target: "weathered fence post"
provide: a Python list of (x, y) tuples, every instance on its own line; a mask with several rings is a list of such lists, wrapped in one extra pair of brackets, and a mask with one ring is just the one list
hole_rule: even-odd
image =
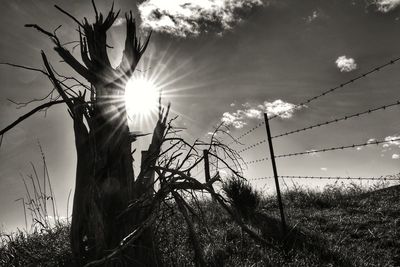
[(272, 141), (270, 128), (269, 123), (269, 121), (267, 113), (264, 113), (264, 116), (267, 134), (269, 146), (270, 154), (275, 182), (277, 194), (277, 198), (280, 211), (281, 221), (282, 230), (285, 235), (287, 230), (282, 200), (281, 196), (279, 183), (276, 165), (275, 158)]
[(207, 182), (211, 179), (209, 163), (209, 155), (208, 150), (203, 150), (204, 162), (205, 177), (205, 181)]
[[(209, 161), (209, 151), (207, 150), (203, 150), (204, 164), (205, 180), (207, 184), (210, 181), (211, 177)], [(210, 184), (210, 188), (214, 193), (214, 189), (212, 184)], [(213, 196), (212, 198), (214, 200), (215, 200)]]

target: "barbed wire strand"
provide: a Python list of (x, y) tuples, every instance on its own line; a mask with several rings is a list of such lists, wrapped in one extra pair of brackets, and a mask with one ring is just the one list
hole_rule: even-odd
[[(319, 179), (344, 180), (373, 180), (396, 181), (400, 181), (400, 177), (389, 176), (385, 177), (350, 177), (330, 176), (278, 176), (278, 178), (295, 179)], [(263, 180), (272, 179), (275, 177), (269, 176), (265, 177), (263, 177), (248, 179), (250, 181)]]
[(244, 148), (241, 150), (237, 151), (238, 154), (239, 152), (239, 154), (252, 149), (264, 143), (266, 143), (267, 140), (265, 139), (263, 140), (262, 140), (249, 146)]
[[(366, 77), (375, 72), (379, 71), (384, 68), (393, 64), (400, 60), (400, 56), (391, 60), (386, 63), (371, 69), (368, 71), (352, 79), (340, 84), (341, 85), (336, 86), (325, 91), (320, 94), (310, 98), (300, 103), (295, 105), (295, 108), (298, 108), (310, 103), (326, 95), (346, 86), (356, 81)], [(248, 135), (253, 132), (260, 127), (265, 124), (264, 120), (257, 125), (241, 135), (229, 144), (230, 145), (240, 140), (244, 137)], [(287, 112), (288, 111), (282, 111), (270, 117), (269, 120), (275, 119), (277, 117)]]
[[(325, 91), (320, 94), (310, 98), (305, 101), (295, 105), (295, 109), (296, 108), (302, 107), (326, 95), (344, 87), (356, 81), (364, 78), (375, 72), (379, 71), (384, 68), (393, 64), (400, 60), (400, 57), (397, 57), (381, 65), (371, 69), (368, 71), (352, 79), (340, 84), (340, 85), (336, 86)], [(271, 120), (283, 114), (288, 111), (283, 111), (281, 112), (276, 114), (270, 117), (269, 120)]]
[(262, 120), (261, 122), (249, 130), (238, 137), (233, 141), (228, 144), (229, 145), (234, 144), (232, 143), (237, 143), (237, 141), (238, 141), (244, 137), (255, 131), (257, 129), (265, 124), (264, 120), (263, 122)]
[[(249, 165), (257, 163), (262, 162), (269, 160), (270, 159), (266, 157), (264, 158), (257, 159), (255, 160), (247, 161), (242, 164), (246, 165)], [(226, 169), (235, 167), (234, 165), (230, 165), (228, 166), (217, 168), (220, 169)]]
[(294, 130), (284, 133), (271, 137), (272, 139), (290, 135), (296, 133), (297, 133), (315, 128), (328, 125), (334, 123), (347, 120), (351, 118), (357, 117), (375, 112), (380, 110), (384, 110), (391, 107), (395, 106), (400, 105), (400, 100), (399, 100), (395, 102), (387, 105), (385, 105), (364, 111), (349, 115), (339, 118), (334, 119), (324, 122), (313, 125), (306, 127), (300, 129)]
[[(334, 123), (347, 120), (351, 118), (357, 117), (375, 112), (380, 110), (384, 110), (388, 108), (400, 105), (400, 100), (396, 101), (396, 102), (378, 107), (361, 112), (334, 119), (324, 122), (313, 125), (299, 129), (294, 130), (284, 133), (271, 137), (273, 139), (297, 133), (315, 128), (325, 126)], [(244, 148), (236, 152), (241, 153), (252, 149), (262, 144), (268, 142), (266, 141), (268, 140), (264, 139), (260, 141)]]
[(246, 165), (249, 165), (265, 161), (269, 160), (267, 157), (266, 158), (256, 159), (258, 160), (253, 160), (245, 162)]
[(356, 144), (338, 147), (327, 148), (316, 150), (310, 150), (302, 152), (292, 153), (280, 155), (275, 156), (275, 158), (280, 158), (296, 156), (301, 155), (309, 154), (313, 154), (323, 152), (338, 150), (346, 149), (351, 148), (361, 147), (371, 145), (377, 145), (383, 143), (387, 143), (391, 142), (400, 141), (400, 138), (392, 138), (389, 140), (384, 140), (368, 142), (360, 144)]

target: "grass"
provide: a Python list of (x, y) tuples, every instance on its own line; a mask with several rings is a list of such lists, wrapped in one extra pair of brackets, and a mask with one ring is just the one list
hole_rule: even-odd
[[(369, 188), (354, 184), (347, 185), (343, 184), (326, 187), (321, 193), (301, 188), (296, 188), (284, 195), (286, 209), (291, 225), (297, 225), (312, 235), (318, 235), (325, 240), (327, 248), (333, 252), (337, 252), (344, 257), (350, 259), (355, 266), (400, 266), (400, 185), (385, 188), (385, 184), (376, 184)], [(264, 208), (276, 210), (277, 206), (274, 202), (268, 201), (269, 205)]]
[(262, 200), (261, 194), (254, 189), (249, 182), (241, 178), (235, 177), (231, 177), (225, 181), (222, 185), (222, 189), (225, 194), (231, 205), (245, 220), (249, 220), (256, 212), (259, 208)]
[[(265, 197), (256, 207), (257, 209), (247, 222), (250, 227), (274, 244), (272, 248), (264, 248), (244, 234), (223, 210), (212, 201), (197, 203), (196, 208), (204, 216), (194, 217), (197, 232), (201, 232), (200, 238), (208, 266), (400, 266), (400, 186), (384, 188), (384, 184), (368, 188), (358, 185), (335, 184), (326, 188), (322, 191), (313, 191), (296, 186), (291, 190), (283, 194), (286, 214), (292, 233), (283, 241), (275, 234), (280, 231), (276, 201), (273, 196)], [(10, 235), (1, 234), (2, 244), (0, 250), (0, 266), (69, 266), (71, 257), (69, 249), (68, 225), (58, 225), (58, 226), (29, 234), (22, 232)], [(164, 208), (157, 226), (157, 238), (163, 261), (166, 266), (193, 266), (193, 254), (187, 235), (185, 223), (175, 208)]]
[(30, 233), (19, 230), (16, 233), (10, 234), (1, 233), (0, 262), (0, 266), (71, 266), (71, 259), (72, 257), (69, 246), (69, 226), (65, 224), (63, 225), (58, 225), (51, 228), (36, 230)]

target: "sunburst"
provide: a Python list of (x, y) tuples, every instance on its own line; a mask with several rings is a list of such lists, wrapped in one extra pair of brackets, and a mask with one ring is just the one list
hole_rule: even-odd
[(160, 90), (154, 82), (150, 80), (145, 77), (132, 77), (128, 82), (125, 89), (125, 101), (127, 112), (129, 117), (135, 117), (139, 116), (142, 117), (150, 116), (152, 112), (156, 111), (158, 106), (158, 101), (160, 94)]

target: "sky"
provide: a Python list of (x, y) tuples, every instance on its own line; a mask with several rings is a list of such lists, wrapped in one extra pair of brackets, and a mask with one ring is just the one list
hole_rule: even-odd
[[(395, 102), (400, 99), (399, 88), (400, 61), (300, 108), (295, 105), (400, 56), (400, 0), (336, 0), (328, 1), (306, 0), (302, 1), (290, 0), (269, 1), (261, 0), (169, 0), (149, 0), (137, 2), (130, 0), (115, 0), (115, 7), (123, 12), (132, 10), (140, 26), (140, 33), (144, 36), (153, 31), (150, 45), (137, 68), (142, 71), (135, 74), (151, 77), (164, 93), (164, 101), (172, 103), (173, 113), (179, 115), (177, 126), (186, 127), (185, 138), (205, 140), (217, 125), (223, 121), (231, 126), (231, 135), (238, 137), (260, 123), (265, 111), (270, 115), (281, 112), (281, 116), (270, 122), (271, 132), (275, 135)], [(7, 231), (23, 226), (23, 212), (20, 202), (14, 201), (26, 194), (22, 178), (32, 173), (31, 161), (41, 171), (42, 161), (38, 142), (43, 149), (61, 217), (66, 216), (68, 194), (74, 187), (75, 166), (76, 161), (72, 123), (65, 106), (60, 105), (32, 117), (17, 126), (4, 136), (0, 150), (0, 225)], [(57, 4), (79, 18), (95, 16), (90, 1), (65, 1), (3, 0), (0, 15), (0, 61), (42, 68), (40, 50), (44, 50), (57, 70), (68, 75), (77, 75), (59, 60), (52, 47), (51, 41), (32, 29), (23, 28), (25, 23), (36, 23), (49, 30), (64, 25), (56, 33), (65, 42), (77, 40), (76, 24), (67, 17), (59, 13), (52, 5)], [(376, 177), (400, 173), (400, 142), (394, 141), (385, 144), (277, 159), (278, 175)], [(274, 139), (274, 150), (277, 155), (400, 137), (399, 105), (385, 110), (280, 138)], [(37, 102), (19, 109), (7, 99), (21, 102), (43, 97), (51, 90), (51, 84), (42, 74), (0, 65), (0, 129), (4, 127), (37, 105)], [(114, 65), (120, 60), (124, 39), (124, 16), (120, 15), (108, 36), (111, 47), (109, 53)], [(271, 161), (263, 161), (248, 166), (243, 175), (250, 179), (272, 175)], [(267, 138), (263, 125), (239, 140), (244, 145), (236, 144), (232, 147), (240, 150)], [(269, 157), (267, 143), (242, 152), (243, 160), (248, 161)], [(152, 131), (154, 119), (137, 120), (131, 128), (144, 132)], [(305, 179), (294, 181), (311, 188), (321, 187), (334, 181)], [(257, 180), (252, 183), (261, 190), (271, 192), (275, 188), (271, 180)], [(99, 10), (107, 13), (111, 1), (96, 0)], [(139, 151), (149, 144), (145, 137), (135, 144)]]

